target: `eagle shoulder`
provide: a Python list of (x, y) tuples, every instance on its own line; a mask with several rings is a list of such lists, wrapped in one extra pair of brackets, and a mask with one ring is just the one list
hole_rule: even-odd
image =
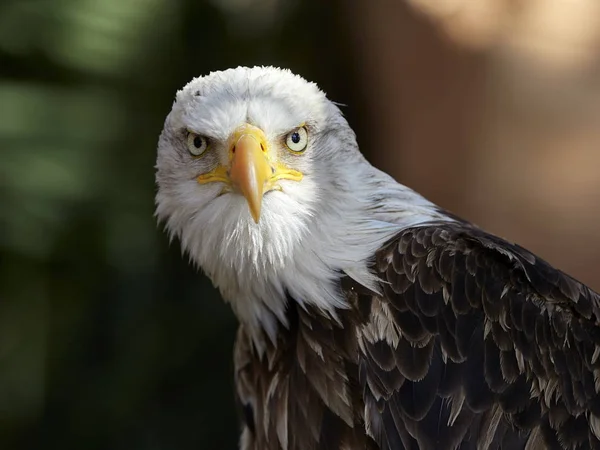
[(525, 448), (600, 448), (600, 357), (599, 295), (526, 250), (467, 224), (447, 223), (426, 225), (404, 230), (376, 253), (374, 270), (383, 282), (383, 295), (369, 292), (357, 286), (346, 290), (362, 320), (357, 326), (359, 353), (359, 382), (364, 396), (366, 432), (384, 449)]

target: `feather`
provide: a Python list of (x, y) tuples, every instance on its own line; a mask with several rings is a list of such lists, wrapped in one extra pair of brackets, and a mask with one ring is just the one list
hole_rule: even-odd
[(422, 347), (416, 347), (403, 338), (398, 344), (395, 350), (395, 358), (398, 369), (407, 379), (414, 381), (423, 379), (430, 370), (435, 341), (431, 338), (428, 344)]
[(436, 397), (441, 375), (441, 359), (438, 354), (438, 357), (434, 357), (430, 366), (424, 377), (414, 381), (408, 381), (404, 383), (398, 392), (396, 400), (404, 413), (410, 419), (418, 421), (422, 420), (429, 411)]
[(502, 409), (496, 404), (489, 410), (485, 414), (483, 418), (483, 422), (480, 427), (477, 442), (477, 449), (480, 450), (489, 449), (496, 435), (498, 426), (503, 416)]

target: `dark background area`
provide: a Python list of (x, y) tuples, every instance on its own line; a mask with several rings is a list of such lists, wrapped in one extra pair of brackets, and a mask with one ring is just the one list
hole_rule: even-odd
[(369, 160), (440, 205), (534, 251), (596, 289), (600, 287), (600, 4), (595, 0), (547, 3), (536, 0), (485, 0), (337, 1), (303, 0), (0, 0), (0, 449), (235, 449), (238, 435), (232, 380), (232, 347), (236, 322), (207, 279), (190, 267), (177, 242), (170, 244), (153, 216), (155, 144), (176, 91), (194, 77), (231, 66), (260, 64), (287, 67), (320, 85), (334, 101), (340, 102)]

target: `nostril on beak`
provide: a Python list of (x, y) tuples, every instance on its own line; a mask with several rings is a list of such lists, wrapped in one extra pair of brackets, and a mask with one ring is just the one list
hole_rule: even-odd
[(236, 146), (233, 146), (232, 149), (232, 153), (234, 154), (236, 150)]
[(260, 146), (262, 151), (265, 152), (266, 150), (264, 145), (261, 141)]

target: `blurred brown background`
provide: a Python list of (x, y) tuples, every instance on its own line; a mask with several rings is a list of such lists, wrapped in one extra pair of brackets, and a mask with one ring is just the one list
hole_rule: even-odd
[(231, 66), (265, 64), (288, 67), (319, 84), (343, 108), (369, 160), (440, 205), (512, 241), (518, 242), (596, 289), (600, 289), (600, 89), (600, 3), (596, 0), (329, 0), (133, 0), (0, 0), (0, 449), (235, 449), (238, 431), (232, 388), (231, 351), (236, 322), (207, 280), (195, 272), (156, 225), (153, 214), (155, 144), (175, 92), (194, 76)]

